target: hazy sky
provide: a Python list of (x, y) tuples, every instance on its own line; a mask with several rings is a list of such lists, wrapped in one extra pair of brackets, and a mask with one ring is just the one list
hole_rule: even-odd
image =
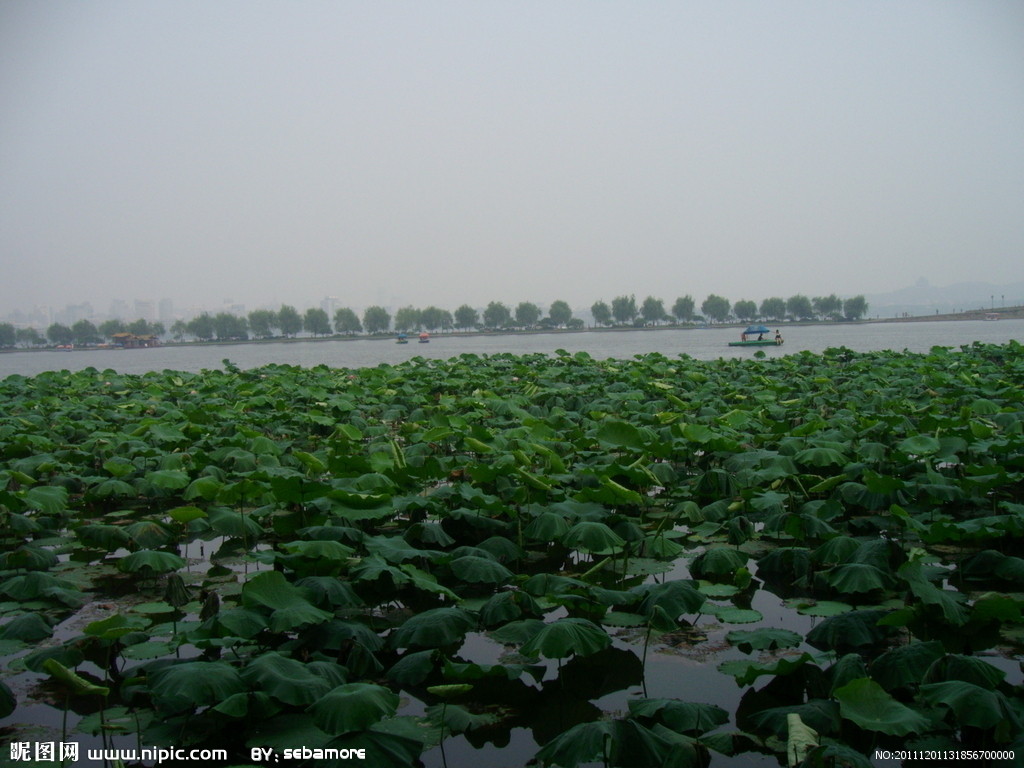
[(716, 292), (730, 299), (883, 292), (926, 277), (934, 284), (1020, 281), (1024, 254), (1024, 2), (980, 0), (806, 0), (409, 2), (1, 0), (0, 13), (0, 316), (13, 309), (89, 301), (102, 313), (113, 298), (172, 298), (177, 306), (291, 302), (302, 309), (330, 294), (355, 308), (374, 303), (455, 306), (563, 298), (578, 307), (626, 293), (665, 299)]

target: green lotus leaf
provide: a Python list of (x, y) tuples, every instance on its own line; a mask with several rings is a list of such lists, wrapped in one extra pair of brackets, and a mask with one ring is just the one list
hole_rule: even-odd
[(509, 622), (503, 626), (489, 633), (494, 640), (502, 644), (511, 646), (520, 645), (529, 641), (547, 625), (539, 619), (528, 618)]
[(467, 632), (476, 626), (476, 619), (464, 610), (454, 607), (441, 607), (427, 610), (412, 617), (391, 633), (389, 643), (392, 648), (438, 648), (462, 642)]
[(1020, 718), (1016, 715), (1003, 694), (964, 681), (948, 681), (921, 685), (918, 694), (918, 700), (929, 707), (942, 707), (948, 709), (959, 727), (969, 726), (984, 729), (992, 728), (1003, 723), (1014, 724), (1019, 728)]
[(638, 611), (647, 616), (651, 616), (657, 607), (674, 620), (685, 614), (694, 614), (701, 611), (707, 600), (706, 596), (696, 588), (692, 582), (685, 580), (675, 580), (655, 584), (645, 585), (634, 590), (642, 596)]
[(482, 624), (487, 627), (492, 627), (521, 617), (526, 613), (538, 616), (541, 612), (539, 604), (529, 593), (519, 590), (497, 592), (481, 607), (479, 613)]
[(806, 755), (805, 760), (802, 764), (802, 768), (834, 768), (839, 765), (845, 768), (873, 768), (874, 765), (869, 758), (849, 746), (839, 743), (833, 743), (814, 748)]
[(41, 599), (52, 599), (71, 607), (77, 607), (83, 603), (86, 598), (82, 593), (77, 590), (71, 582), (55, 577), (48, 573), (35, 571), (6, 578), (0, 585), (0, 594), (20, 602), (24, 602)]
[(5, 718), (14, 712), (17, 706), (17, 700), (12, 690), (2, 681), (0, 681), (0, 718)]
[(362, 730), (385, 718), (393, 716), (397, 709), (399, 701), (398, 695), (387, 689), (377, 685), (366, 683), (350, 683), (336, 687), (320, 697), (318, 701), (309, 707), (314, 722), (321, 730), (333, 735), (340, 735)]
[(702, 610), (707, 613), (713, 615), (724, 623), (735, 624), (744, 624), (753, 623), (761, 621), (765, 617), (760, 612), (754, 609), (746, 609), (737, 607), (730, 605), (723, 606), (712, 603), (706, 603)]
[(30, 508), (39, 510), (49, 515), (58, 515), (66, 509), (69, 496), (67, 489), (59, 486), (35, 486), (23, 491), (22, 500)]
[(884, 610), (874, 609), (852, 611), (827, 618), (811, 630), (806, 637), (806, 641), (816, 648), (823, 650), (834, 650), (841, 653), (856, 652), (868, 649), (880, 643), (895, 631), (892, 627), (879, 626), (878, 621), (888, 613)]
[(0, 640), (11, 640), (32, 643), (51, 637), (53, 630), (49, 623), (40, 615), (35, 613), (30, 613), (17, 616), (0, 627)]
[(45, 660), (42, 665), (43, 670), (60, 683), (73, 695), (79, 696), (84, 695), (93, 695), (103, 697), (109, 696), (110, 691), (109, 687), (93, 684), (62, 664), (56, 659), (51, 657)]
[(282, 573), (275, 571), (266, 571), (251, 578), (242, 588), (243, 606), (262, 605), (272, 609), (270, 620), (270, 629), (275, 632), (289, 631), (312, 624), (318, 624), (332, 618), (333, 614), (317, 608), (308, 601), (305, 592), (287, 581)]
[(405, 531), (404, 538), (409, 542), (415, 541), (430, 545), (441, 547), (448, 547), (456, 543), (456, 540), (447, 533), (440, 524), (434, 523), (420, 522), (412, 525)]
[(259, 690), (284, 703), (297, 706), (308, 706), (332, 688), (327, 681), (311, 672), (305, 664), (272, 651), (258, 656), (241, 670), (241, 677), (251, 689)]
[(818, 565), (833, 565), (848, 562), (855, 552), (860, 548), (861, 542), (854, 538), (849, 536), (840, 535), (830, 539), (812, 551), (811, 558)]
[(939, 440), (929, 435), (916, 435), (903, 440), (897, 445), (897, 449), (906, 454), (918, 456), (928, 456), (939, 452), (941, 448)]
[(228, 717), (236, 719), (249, 718), (253, 720), (264, 720), (278, 714), (283, 708), (269, 695), (261, 691), (251, 691), (247, 692), (234, 694), (210, 709)]
[(645, 446), (654, 440), (653, 434), (648, 430), (643, 430), (628, 422), (620, 421), (603, 421), (597, 429), (596, 436), (599, 441), (613, 447), (628, 448), (643, 450)]
[(745, 566), (748, 560), (746, 555), (730, 547), (714, 547), (697, 556), (691, 564), (690, 569), (692, 575), (697, 578), (713, 578), (730, 577), (740, 568)]
[(597, 625), (586, 619), (569, 617), (557, 620), (544, 626), (529, 640), (520, 647), (520, 654), (531, 658), (541, 656), (552, 659), (566, 658), (573, 655), (586, 656), (608, 647), (611, 643), (611, 639), (607, 633)]
[(148, 676), (149, 686), (157, 710), (166, 714), (173, 714), (219, 703), (231, 696), (246, 690), (244, 682), (235, 668), (223, 662), (190, 661), (170, 664), (151, 671)]
[(75, 529), (75, 534), (84, 545), (112, 552), (120, 548), (126, 547), (131, 539), (129, 533), (124, 527), (104, 524), (86, 524)]
[(144, 549), (152, 549), (164, 546), (176, 540), (177, 535), (169, 526), (162, 522), (150, 520), (140, 520), (125, 527), (132, 540), (140, 547)]
[(688, 702), (672, 699), (660, 698), (662, 699), (633, 699), (628, 702), (630, 715), (634, 717), (652, 719), (679, 733), (697, 735), (708, 732), (729, 721), (729, 714), (718, 706), (709, 704)]
[(337, 578), (326, 576), (308, 576), (295, 581), (296, 586), (307, 591), (312, 597), (314, 602), (323, 608), (356, 608), (364, 605), (364, 602), (347, 583)]
[(943, 657), (945, 653), (942, 643), (938, 641), (914, 642), (887, 650), (873, 661), (870, 668), (871, 677), (885, 689), (891, 691), (903, 687), (912, 687), (921, 683), (932, 664)]
[(866, 730), (879, 732), (894, 736), (905, 736), (911, 733), (921, 733), (931, 729), (932, 723), (925, 715), (898, 702), (877, 683), (867, 677), (852, 681), (834, 691), (833, 696), (839, 703), (841, 716)]
[(825, 676), (829, 683), (830, 693), (849, 682), (869, 675), (863, 657), (855, 652), (844, 655), (825, 671)]
[(994, 689), (1006, 678), (1006, 673), (983, 659), (973, 656), (967, 656), (959, 654), (950, 654), (935, 661), (925, 674), (924, 682), (928, 683), (952, 681), (961, 681), (970, 683), (986, 689)]
[(768, 708), (753, 712), (748, 716), (752, 726), (760, 732), (769, 732), (777, 738), (784, 740), (788, 734), (788, 722), (790, 714), (797, 714), (806, 725), (822, 735), (835, 734), (840, 730), (841, 722), (838, 705), (835, 701), (822, 699), (812, 699), (802, 704), (796, 704)]
[(262, 526), (249, 515), (243, 514), (233, 510), (219, 507), (212, 507), (207, 513), (210, 526), (214, 531), (227, 536), (249, 540), (257, 540), (264, 532)]
[(783, 657), (773, 661), (762, 663), (742, 660), (726, 661), (718, 665), (718, 670), (725, 674), (733, 676), (740, 687), (751, 685), (758, 678), (764, 675), (773, 675), (780, 676), (789, 675), (807, 663), (813, 661), (813, 657), (808, 653), (804, 653), (799, 656), (793, 657)]
[(250, 639), (255, 638), (259, 633), (268, 628), (269, 624), (262, 614), (246, 608), (235, 608), (222, 611), (207, 620), (203, 626), (208, 626), (216, 631), (218, 635)]
[(566, 532), (561, 541), (563, 545), (571, 549), (577, 549), (589, 552), (602, 552), (615, 550), (621, 548), (626, 542), (604, 523), (588, 521), (584, 521), (575, 524)]
[(57, 555), (50, 550), (31, 544), (23, 544), (0, 555), (0, 569), (7, 570), (47, 571), (58, 563)]
[(141, 550), (120, 558), (117, 563), (118, 570), (127, 573), (147, 573), (160, 574), (173, 572), (185, 566), (185, 562), (180, 556), (167, 552), (152, 550)]
[(207, 517), (207, 513), (203, 510), (194, 506), (179, 506), (168, 511), (167, 515), (177, 522), (186, 524), (194, 520)]
[(850, 562), (837, 565), (824, 572), (822, 576), (831, 587), (842, 594), (863, 594), (891, 589), (894, 583), (892, 577), (885, 572), (872, 565), (861, 563)]
[(435, 670), (435, 649), (428, 649), (404, 654), (386, 673), (389, 680), (403, 687), (411, 687), (420, 685)]
[(795, 647), (803, 641), (803, 636), (790, 630), (766, 627), (753, 630), (732, 630), (726, 636), (726, 640), (737, 647), (742, 651), (749, 654), (754, 650), (771, 650)]
[(148, 620), (135, 616), (125, 616), (121, 614), (113, 614), (104, 619), (89, 623), (83, 630), (84, 634), (105, 641), (113, 641), (144, 628), (148, 624)]
[(400, 536), (368, 536), (363, 538), (363, 543), (368, 553), (379, 557), (389, 563), (396, 564), (412, 560), (434, 559), (440, 554), (436, 551), (423, 550), (413, 546)]
[(464, 556), (451, 561), (449, 565), (454, 575), (464, 582), (478, 584), (487, 584), (498, 585), (507, 583), (514, 578), (514, 574), (496, 561), (474, 556)]
[(535, 757), (542, 766), (558, 766), (562, 768), (574, 768), (581, 763), (600, 761), (610, 764), (608, 759), (618, 734), (618, 722), (602, 720), (577, 724), (557, 736), (541, 748)]
[(543, 512), (531, 521), (523, 530), (524, 536), (531, 541), (552, 542), (559, 540), (569, 531), (570, 526), (564, 517), (553, 512)]
[[(496, 715), (489, 713), (474, 714), (462, 706), (448, 703), (431, 705), (426, 711), (427, 720), (444, 728), (446, 733), (456, 734), (469, 732), (495, 723), (499, 719)], [(441, 685), (428, 688), (430, 692), (443, 698), (448, 698), (443, 695), (435, 693), (436, 689), (473, 687), (471, 686), (453, 685), (449, 686)]]
[(804, 466), (823, 467), (842, 467), (849, 463), (849, 459), (842, 453), (836, 449), (823, 447), (811, 447), (796, 453), (793, 457), (793, 461)]
[(190, 481), (188, 474), (185, 472), (177, 470), (156, 470), (146, 474), (146, 480), (154, 485), (155, 487), (167, 490), (176, 490), (184, 488), (189, 485)]

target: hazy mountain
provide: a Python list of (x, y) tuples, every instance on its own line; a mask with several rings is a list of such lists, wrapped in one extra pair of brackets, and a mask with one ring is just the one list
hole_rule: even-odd
[(870, 317), (890, 317), (904, 314), (915, 315), (956, 312), (973, 309), (985, 309), (1024, 305), (1024, 281), (1007, 284), (995, 284), (983, 282), (964, 282), (946, 286), (932, 286), (926, 278), (920, 278), (915, 285), (884, 293), (866, 295)]

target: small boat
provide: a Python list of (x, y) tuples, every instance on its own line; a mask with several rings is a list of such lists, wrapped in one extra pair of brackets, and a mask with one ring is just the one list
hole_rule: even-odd
[(733, 347), (752, 347), (775, 346), (781, 346), (783, 342), (772, 339), (766, 339), (758, 340), (744, 340), (732, 342), (728, 342), (728, 346)]
[(430, 339), (429, 334), (425, 332), (419, 334), (418, 339), (419, 343), (429, 343)]
[(983, 319), (986, 321), (999, 321), (1000, 317), (999, 313), (986, 313)]
[(406, 333), (399, 333), (396, 339), (396, 344), (408, 344), (409, 342)]
[[(780, 333), (776, 330), (774, 338), (763, 338), (767, 334), (771, 334), (771, 330), (763, 325), (749, 325), (741, 334), (741, 341), (728, 342), (728, 346), (733, 347), (749, 347), (780, 346), (784, 343)], [(758, 338), (746, 338), (749, 336), (755, 336)]]

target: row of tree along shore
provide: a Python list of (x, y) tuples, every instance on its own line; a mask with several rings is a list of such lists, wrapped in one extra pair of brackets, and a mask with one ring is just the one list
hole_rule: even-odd
[[(112, 318), (97, 325), (84, 318), (69, 326), (55, 322), (44, 333), (32, 328), (17, 329), (9, 323), (0, 323), (0, 347), (72, 346), (134, 343), (168, 336), (175, 341), (224, 341), (297, 337), (301, 333), (313, 337), (371, 335), (408, 332), (585, 329), (586, 321), (575, 316), (567, 301), (555, 300), (546, 313), (534, 302), (522, 302), (513, 308), (501, 302), (491, 302), (481, 312), (465, 303), (453, 312), (433, 306), (423, 308), (401, 307), (393, 315), (382, 306), (370, 306), (360, 316), (350, 308), (337, 309), (332, 319), (323, 308), (313, 307), (302, 312), (286, 304), (277, 310), (257, 309), (244, 316), (226, 312), (204, 313), (188, 321), (178, 320), (169, 327), (142, 319), (130, 322)], [(617, 296), (609, 303), (599, 299), (589, 309), (595, 327), (645, 327), (713, 323), (767, 321), (855, 321), (863, 318), (869, 306), (862, 295), (843, 300), (834, 295), (810, 298), (799, 294), (786, 299), (779, 297), (765, 298), (759, 305), (750, 299), (733, 302), (711, 293), (698, 308), (690, 295), (679, 297), (668, 311), (663, 300), (648, 295), (639, 305), (634, 295)]]

